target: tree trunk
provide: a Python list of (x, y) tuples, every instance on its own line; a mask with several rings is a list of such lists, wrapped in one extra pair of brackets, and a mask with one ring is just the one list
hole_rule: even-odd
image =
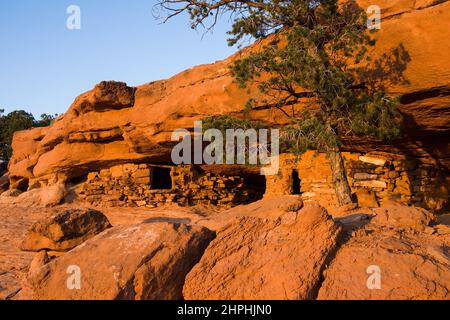
[(330, 159), (333, 178), (333, 183), (335, 191), (338, 201), (339, 205), (343, 206), (353, 203), (352, 197), (352, 193), (347, 179), (346, 171), (344, 166), (344, 162), (340, 151), (337, 148), (329, 153), (329, 157)]

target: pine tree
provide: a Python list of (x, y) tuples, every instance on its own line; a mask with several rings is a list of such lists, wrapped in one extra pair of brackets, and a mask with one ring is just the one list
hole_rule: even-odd
[[(337, 199), (341, 205), (352, 203), (351, 191), (347, 178), (341, 153), (342, 139), (367, 136), (388, 142), (401, 134), (402, 117), (397, 108), (397, 100), (386, 93), (380, 82), (369, 76), (368, 65), (372, 62), (368, 49), (374, 45), (373, 35), (367, 29), (367, 18), (365, 12), (353, 1), (323, 0), (254, 0), (250, 1), (212, 0), (203, 1), (191, 0), (160, 0), (159, 7), (169, 12), (168, 19), (183, 12), (189, 12), (192, 27), (205, 26), (209, 29), (213, 28), (221, 15), (230, 14), (233, 22), (229, 41), (230, 45), (240, 44), (248, 37), (263, 41), (262, 48), (233, 63), (232, 72), (238, 84), (244, 89), (249, 83), (257, 83), (260, 90), (268, 97), (264, 104), (277, 108), (290, 119), (290, 124), (281, 129), (285, 151), (300, 153), (312, 149), (327, 153), (330, 160)], [(301, 111), (286, 112), (286, 106), (298, 106), (301, 102)], [(255, 106), (252, 99), (246, 106), (247, 111)]]

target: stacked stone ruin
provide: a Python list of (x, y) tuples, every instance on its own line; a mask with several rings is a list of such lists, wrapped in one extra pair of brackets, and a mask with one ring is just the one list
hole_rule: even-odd
[[(78, 189), (78, 194), (80, 198), (94, 205), (141, 207), (154, 207), (170, 203), (176, 203), (183, 206), (202, 204), (207, 205), (230, 206), (234, 204), (245, 203), (249, 196), (249, 191), (245, 186), (243, 178), (235, 176), (214, 175), (210, 173), (204, 173), (190, 165), (172, 166), (159, 166), (148, 164), (126, 164), (116, 166), (96, 172), (91, 172), (84, 183)], [(156, 170), (166, 170), (165, 175), (155, 175)]]
[[(419, 159), (408, 158), (400, 155), (385, 153), (362, 154), (358, 153), (343, 153), (345, 167), (351, 189), (361, 206), (376, 206), (387, 201), (394, 201), (408, 205), (414, 205), (438, 212), (447, 210), (448, 206), (450, 178), (434, 163), (424, 162)], [(295, 188), (293, 171), (298, 174), (300, 186), (299, 191), (305, 201), (314, 201), (326, 206), (333, 206), (337, 204), (330, 166), (329, 162), (325, 154), (320, 154), (313, 152), (309, 152), (299, 157), (292, 155), (281, 155), (280, 160), (280, 169), (278, 175), (267, 177), (267, 186), (266, 195), (292, 194)]]
[[(174, 166), (149, 164), (123, 164), (89, 173), (85, 181), (77, 186), (77, 193), (80, 198), (94, 205), (141, 207), (155, 207), (170, 203), (176, 203), (182, 206), (203, 205), (211, 205), (229, 207), (235, 205), (249, 203), (258, 199), (262, 196), (297, 194), (301, 195), (304, 201), (317, 202), (327, 207), (337, 205), (330, 166), (326, 155), (313, 152), (308, 152), (300, 157), (284, 154), (280, 156), (280, 168), (277, 175), (265, 177), (266, 183), (265, 190), (257, 190), (255, 185), (248, 184), (242, 176), (236, 175), (231, 176), (206, 172), (193, 165)], [(448, 187), (450, 179), (432, 163), (424, 163), (419, 160), (388, 153), (363, 154), (357, 153), (343, 153), (345, 167), (349, 183), (355, 198), (361, 206), (375, 207), (387, 201), (394, 201), (405, 204), (418, 206), (437, 212), (448, 210)]]

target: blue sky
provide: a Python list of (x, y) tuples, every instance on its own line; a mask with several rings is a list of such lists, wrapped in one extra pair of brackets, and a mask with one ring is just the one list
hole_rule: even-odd
[[(212, 34), (204, 34), (203, 30), (195, 31), (190, 29), (187, 16), (178, 17), (163, 25), (152, 16), (152, 10), (155, 0), (20, 0), (8, 1), (0, 1), (0, 106), (8, 112), (17, 109), (23, 109), (33, 113), (37, 118), (43, 113), (64, 113), (77, 95), (90, 89), (97, 83), (103, 80), (118, 80), (126, 82), (130, 85), (138, 85), (155, 80), (167, 78), (189, 67), (226, 58), (237, 49), (227, 47), (225, 31), (229, 29), (225, 18)], [(81, 9), (81, 30), (68, 30), (65, 24), (69, 16), (66, 12), (68, 5), (78, 5)]]

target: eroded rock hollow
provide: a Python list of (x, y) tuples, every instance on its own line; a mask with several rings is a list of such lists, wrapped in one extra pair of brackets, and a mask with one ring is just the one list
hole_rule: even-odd
[[(266, 193), (272, 193), (274, 188), (265, 190), (265, 184), (273, 186), (274, 180), (262, 181), (254, 168), (232, 166), (185, 168), (169, 168), (169, 172), (164, 172), (164, 168), (171, 167), (172, 132), (180, 127), (193, 131), (194, 121), (209, 115), (242, 115), (243, 107), (250, 97), (257, 100), (263, 98), (255, 87), (243, 91), (235, 84), (229, 70), (230, 63), (250, 50), (257, 50), (258, 43), (223, 61), (191, 68), (167, 80), (153, 82), (134, 88), (120, 82), (103, 82), (77, 98), (66, 113), (58, 118), (52, 126), (16, 133), (13, 144), (14, 154), (9, 166), (10, 189), (25, 191), (57, 185), (72, 185), (89, 184), (78, 189), (80, 195), (92, 203), (107, 202), (113, 205), (150, 206), (163, 202), (228, 204), (239, 203), (241, 198), (259, 199)], [(449, 179), (450, 65), (448, 58), (450, 47), (448, 22), (450, 18), (450, 1), (382, 1), (379, 5), (383, 8), (382, 25), (374, 52), (375, 57), (388, 56), (391, 62), (373, 69), (368, 76), (383, 78), (390, 93), (400, 96), (400, 108), (405, 118), (403, 138), (389, 145), (357, 139), (346, 141), (344, 149), (348, 151), (347, 168), (350, 172), (353, 190), (362, 201), (378, 203), (388, 198), (442, 212), (448, 208)], [(299, 164), (299, 168), (283, 167), (299, 171), (295, 174), (283, 168), (285, 175), (276, 188), (282, 193), (288, 193), (299, 187), (288, 184), (297, 176), (302, 183), (300, 192), (312, 198), (329, 198), (324, 205), (335, 202), (332, 195), (326, 158), (310, 163)], [(286, 119), (282, 112), (262, 108), (251, 112), (250, 117), (275, 125), (284, 123)], [(122, 182), (136, 186), (126, 193), (116, 191)], [(187, 190), (197, 189), (203, 193), (194, 199)], [(367, 1), (360, 0), (361, 7), (368, 6)], [(107, 189), (109, 193), (100, 191), (96, 186)], [(104, 178), (111, 182), (104, 187)], [(302, 108), (300, 104), (293, 107), (298, 110)], [(210, 189), (221, 190), (214, 194)]]

